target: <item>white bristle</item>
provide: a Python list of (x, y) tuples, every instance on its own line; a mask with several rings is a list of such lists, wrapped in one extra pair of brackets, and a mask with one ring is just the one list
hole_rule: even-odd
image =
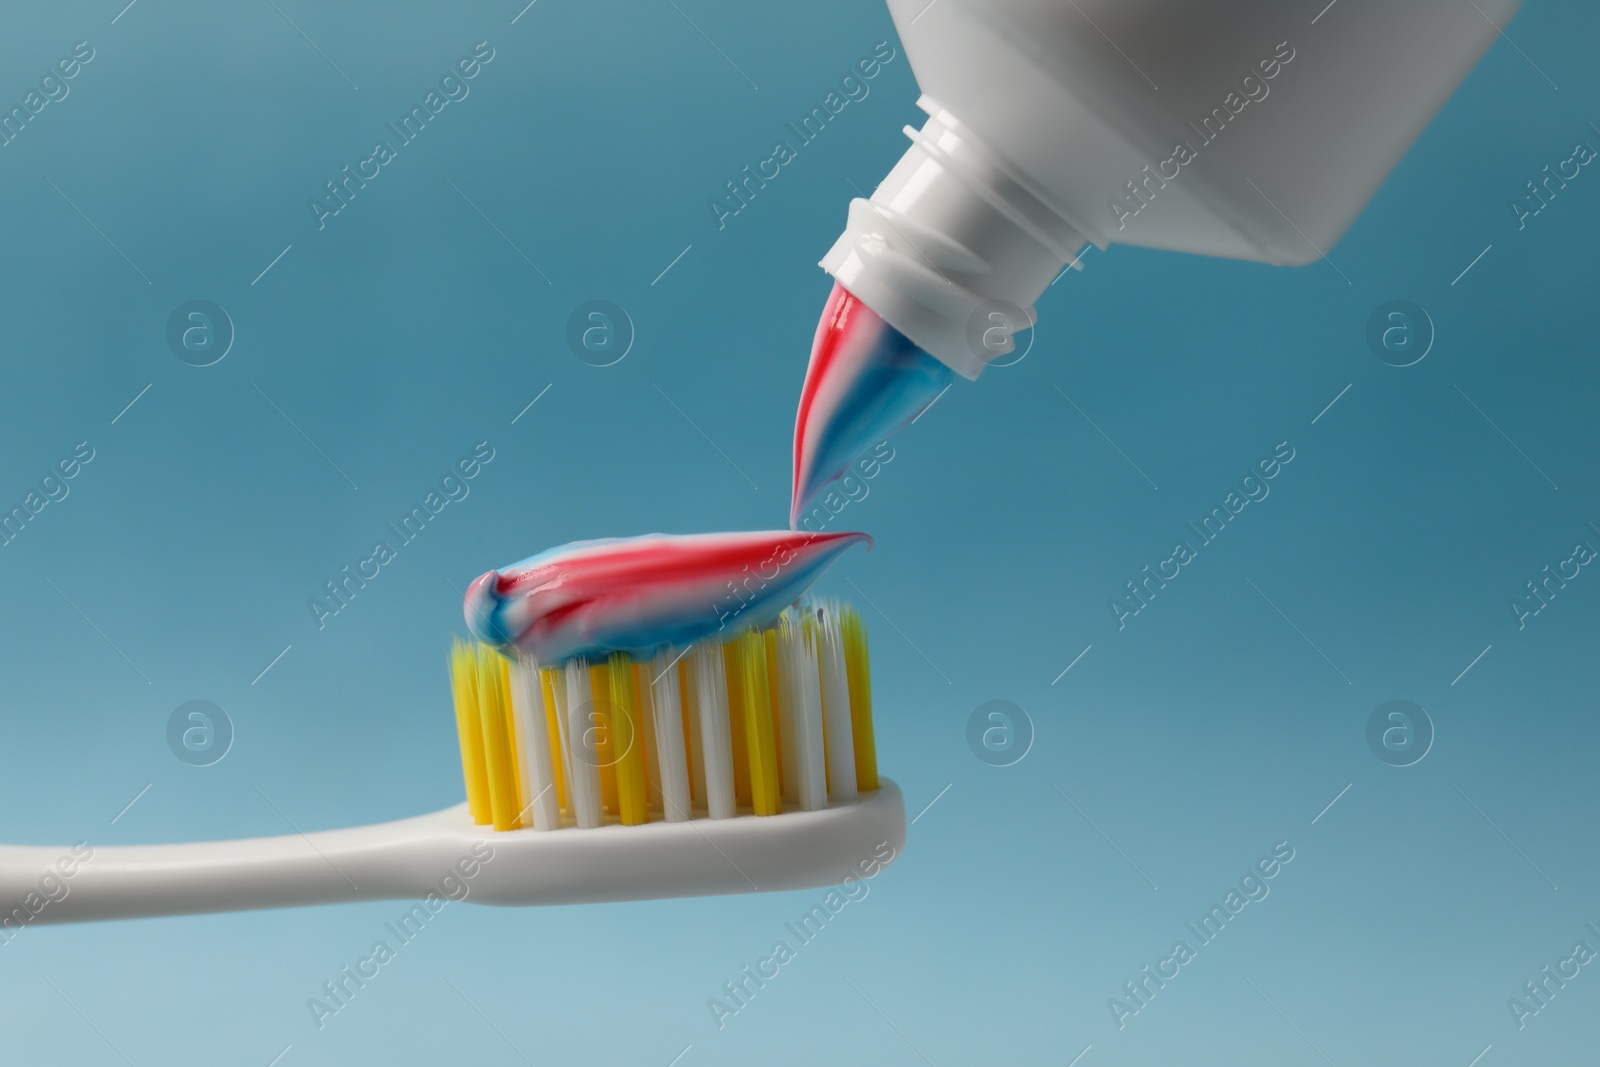
[(775, 662), (768, 665), (776, 680), (778, 736), (783, 804), (787, 807), (797, 806), (799, 797), (795, 721), (796, 690), (798, 679), (795, 657), (789, 646), (794, 612), (785, 612), (778, 625)]
[(564, 740), (571, 783), (570, 795), (575, 821), (578, 827), (587, 829), (600, 826), (603, 821), (602, 800), (597, 753), (589, 742), (594, 709), (587, 663), (580, 658), (567, 663), (565, 667), (566, 697), (563, 719), (566, 727)]
[(722, 647), (713, 643), (696, 647), (690, 654), (691, 670), (696, 679), (695, 692), (700, 723), (708, 812), (711, 818), (727, 818), (736, 815), (732, 745)]
[(668, 822), (683, 821), (692, 817), (689, 772), (676, 666), (664, 651), (644, 668), (649, 672), (650, 684), (641, 687), (641, 701), (647, 704), (646, 714), (653, 727), (659, 776), (651, 780), (659, 783), (664, 815)]
[(557, 667), (552, 671), (551, 686), (551, 694), (555, 709), (555, 719), (557, 726), (556, 748), (561, 757), (556, 776), (559, 780), (559, 788), (569, 799), (572, 793), (570, 745), (568, 737), (566, 687), (564, 671)]
[(818, 810), (826, 807), (828, 801), (823, 723), (814, 627), (808, 627), (800, 617), (787, 619), (783, 631), (783, 646), (792, 666), (790, 672), (794, 679), (792, 694), (794, 717), (793, 727), (798, 804), (804, 810)]
[(831, 603), (819, 612), (818, 645), (823, 715), (827, 754), (829, 796), (836, 800), (855, 799), (857, 792), (848, 682), (842, 636), (836, 606)]
[(510, 663), (510, 694), (515, 723), (522, 791), (530, 809), (522, 814), (531, 817), (534, 829), (547, 830), (561, 828), (561, 817), (555, 781), (551, 742), (547, 726), (542, 687), (537, 669), (520, 657)]
[(688, 734), (689, 779), (692, 798), (697, 797), (703, 801), (706, 795), (704, 760), (700, 720), (698, 712), (697, 682), (696, 671), (691, 660), (684, 654), (679, 654), (680, 663), (683, 668), (680, 678), (682, 691), (681, 695), (686, 712), (684, 717)]

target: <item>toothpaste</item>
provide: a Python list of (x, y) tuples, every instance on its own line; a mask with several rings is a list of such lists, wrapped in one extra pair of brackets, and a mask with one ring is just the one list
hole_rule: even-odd
[(506, 652), (525, 654), (541, 665), (559, 665), (579, 656), (593, 660), (621, 650), (640, 660), (711, 637), (771, 624), (845, 550), (857, 542), (872, 543), (867, 534), (776, 531), (686, 535), (654, 535), (573, 542), (476, 578), (465, 595), (464, 613), (469, 630), (479, 639)]
[(872, 447), (916, 420), (955, 379), (955, 372), (916, 345), (836, 283), (819, 323), (797, 413), (794, 440), (794, 474), (790, 521), (794, 528), (811, 500)]

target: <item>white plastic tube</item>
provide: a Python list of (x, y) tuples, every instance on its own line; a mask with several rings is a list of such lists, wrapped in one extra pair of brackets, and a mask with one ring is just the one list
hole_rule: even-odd
[(1313, 263), (1334, 246), (1402, 155), (1515, 12), (1519, 0), (1343, 0), (1325, 9), (1273, 0), (887, 0), (930, 117), (921, 130), (905, 129), (913, 144), (868, 200), (853, 200), (846, 229), (820, 263), (839, 283), (917, 345), (970, 379), (1011, 344), (992, 345), (982, 335), (994, 306), (1014, 310), (1011, 333), (1032, 324), (1034, 301), (1086, 244), (1121, 243), (1279, 264)]

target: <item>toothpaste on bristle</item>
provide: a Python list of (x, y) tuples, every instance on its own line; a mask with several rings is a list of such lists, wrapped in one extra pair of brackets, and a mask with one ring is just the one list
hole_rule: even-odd
[(821, 573), (851, 544), (872, 542), (865, 533), (770, 531), (695, 535), (661, 535), (577, 542), (547, 551), (478, 578), (468, 589), (463, 606), (467, 627), (480, 641), (505, 651), (518, 650), (542, 666), (559, 666), (579, 656), (599, 662), (616, 651), (645, 662), (667, 648), (680, 649), (710, 637), (731, 638), (744, 630), (766, 626), (803, 595)]
[(796, 416), (790, 525), (798, 529), (803, 513), (817, 495), (876, 444), (918, 419), (955, 380), (955, 371), (921, 349), (836, 282), (829, 297), (817, 329)]

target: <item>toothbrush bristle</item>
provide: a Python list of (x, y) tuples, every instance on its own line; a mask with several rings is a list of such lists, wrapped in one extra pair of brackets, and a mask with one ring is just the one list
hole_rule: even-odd
[(817, 810), (878, 788), (865, 625), (855, 609), (832, 601), (788, 610), (772, 625), (640, 661), (623, 651), (591, 663), (579, 657), (558, 666), (508, 658), (485, 644), (456, 641), (450, 653), (451, 679), (469, 810), (474, 823), (502, 830), (597, 826)]
[(465, 786), (469, 807), (476, 824), (492, 823), (492, 815), (476, 687), (476, 664), (478, 653), (475, 646), (457, 639), (452, 643), (451, 658), (452, 688), (456, 710), (459, 744), (463, 759)]

